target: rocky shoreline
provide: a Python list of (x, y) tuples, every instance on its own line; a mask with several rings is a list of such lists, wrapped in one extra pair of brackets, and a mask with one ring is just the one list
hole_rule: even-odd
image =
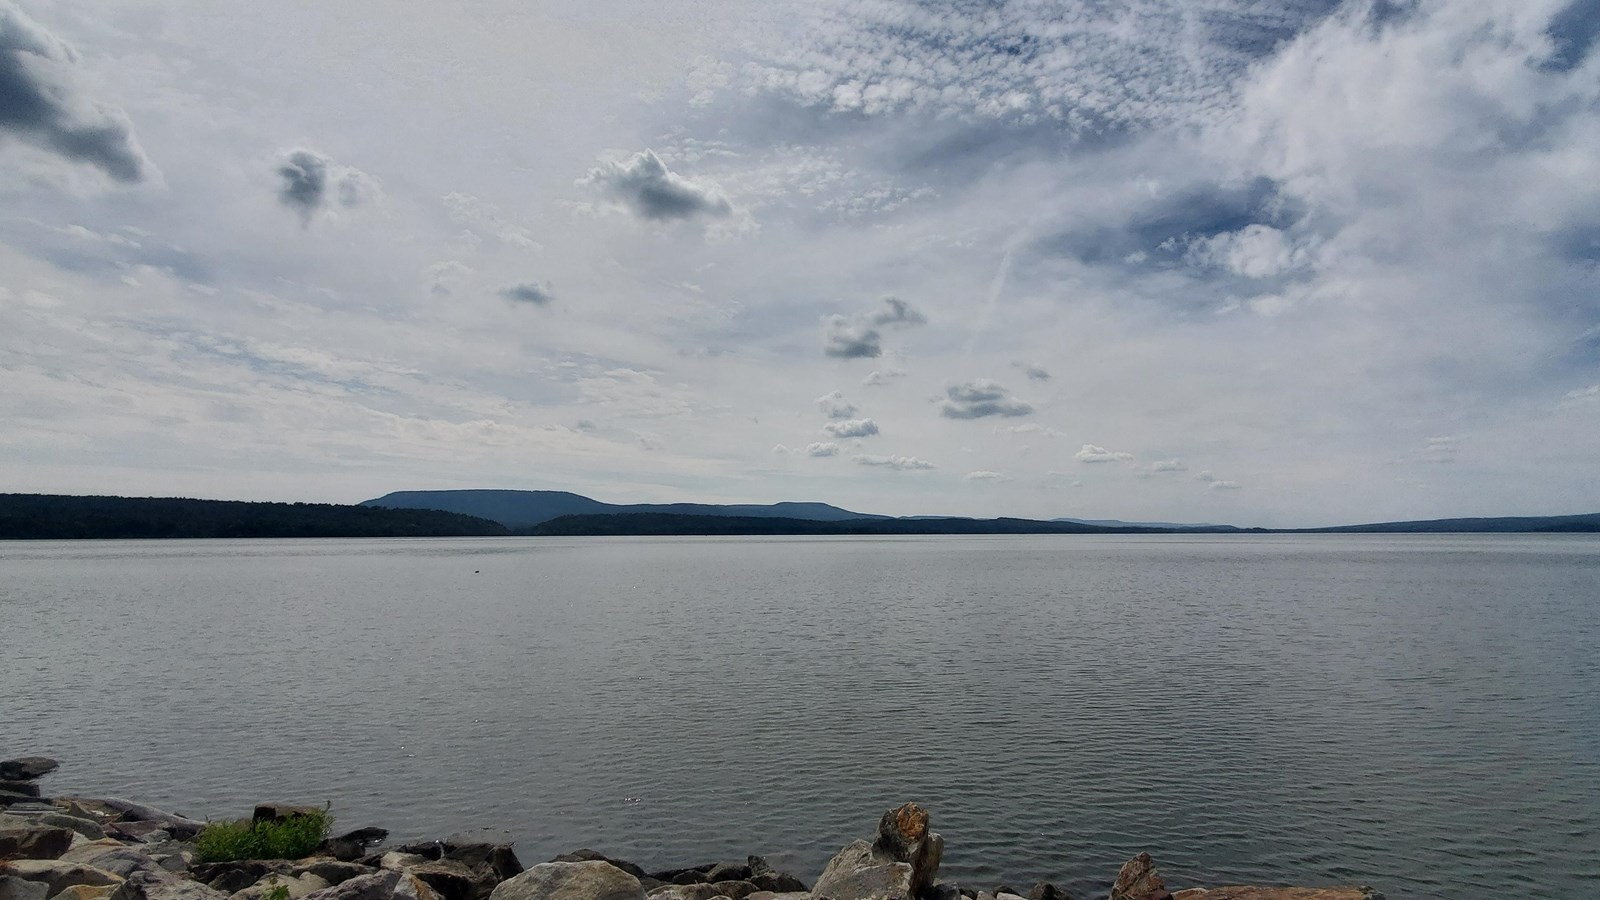
[[(44, 795), (37, 780), (57, 769), (57, 762), (40, 756), (0, 761), (0, 900), (1073, 900), (1066, 892), (1045, 881), (1024, 892), (1006, 885), (981, 888), (939, 880), (944, 839), (930, 828), (930, 813), (912, 802), (884, 813), (872, 837), (852, 842), (836, 853), (814, 885), (773, 868), (760, 856), (651, 872), (586, 848), (525, 868), (510, 845), (459, 836), (387, 847), (388, 831), (369, 826), (329, 837), (306, 858), (202, 862), (195, 841), (207, 823), (123, 799)], [(1366, 886), (1337, 887), (1223, 886), (1169, 890), (1146, 852), (1121, 866), (1108, 900), (1382, 900), (1383, 895)], [(255, 807), (253, 821), (279, 823), (322, 811), (269, 803)]]

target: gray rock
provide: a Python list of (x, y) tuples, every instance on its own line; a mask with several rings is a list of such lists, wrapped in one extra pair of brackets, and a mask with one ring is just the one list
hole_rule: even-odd
[(927, 900), (965, 900), (958, 885), (950, 882), (942, 882), (931, 886), (926, 895)]
[(226, 900), (227, 895), (203, 884), (159, 870), (153, 872), (142, 870), (131, 874), (125, 883), (132, 900)]
[(647, 876), (643, 869), (633, 863), (612, 858), (591, 849), (581, 849), (553, 858), (551, 862), (571, 862), (594, 861), (605, 862), (632, 875), (636, 878), (643, 878)]
[(74, 858), (86, 864), (128, 879), (134, 872), (145, 872), (155, 874), (165, 874), (166, 870), (155, 860), (149, 856), (127, 847), (99, 849), (99, 852), (87, 853), (82, 855), (74, 854)]
[(337, 886), (350, 879), (375, 873), (375, 869), (350, 862), (324, 858), (320, 859), (315, 858), (301, 863), (290, 872), (297, 875), (310, 874), (325, 880), (330, 886)]
[(223, 893), (231, 894), (249, 887), (266, 875), (287, 873), (292, 870), (292, 862), (281, 860), (234, 860), (192, 865), (189, 870), (190, 877)]
[(0, 779), (0, 791), (36, 798), (40, 798), (40, 789), (38, 785), (30, 781), (12, 780), (6, 780)]
[(14, 875), (0, 874), (0, 900), (45, 900), (49, 893), (48, 888), (45, 884), (24, 879)]
[(393, 891), (393, 895), (396, 900), (442, 900), (439, 894), (429, 885), (413, 874), (408, 872), (402, 874)]
[(303, 900), (391, 900), (396, 886), (401, 881), (401, 873), (390, 871), (380, 871), (367, 875), (363, 875), (348, 879), (337, 885), (307, 895)]
[(749, 879), (752, 873), (748, 863), (741, 863), (726, 862), (716, 864), (706, 875), (706, 882), (713, 883), (727, 881), (744, 881)]
[(783, 893), (798, 893), (809, 891), (803, 881), (792, 875), (781, 872), (769, 871), (753, 875), (748, 879), (760, 892)]
[(884, 813), (880, 820), (877, 837), (872, 843), (857, 841), (845, 847), (831, 860), (812, 890), (813, 897), (837, 900), (914, 900), (934, 883), (942, 855), (943, 838), (929, 829), (930, 816), (919, 805), (908, 803)]
[(273, 821), (281, 821), (298, 817), (319, 815), (327, 812), (322, 807), (268, 803), (255, 805), (252, 816), (252, 822)]
[(475, 900), (479, 891), (479, 880), (477, 874), (466, 864), (451, 860), (428, 861), (405, 870), (429, 886), (445, 900)]
[(671, 884), (661, 886), (650, 891), (647, 895), (651, 900), (710, 900), (719, 893), (712, 885), (700, 883), (683, 885)]
[(8, 812), (8, 815), (22, 817), (37, 825), (45, 825), (68, 829), (91, 840), (97, 840), (106, 837), (105, 830), (96, 821), (62, 813), (53, 807), (46, 811), (36, 811)]
[(203, 828), (205, 823), (148, 806), (119, 798), (102, 798), (96, 802), (106, 808), (118, 812), (125, 819), (135, 821), (159, 823), (177, 839), (190, 840)]
[(74, 833), (67, 829), (43, 824), (18, 827), (0, 828), (0, 860), (19, 859), (57, 859), (70, 848)]
[(0, 761), (0, 780), (33, 780), (48, 774), (58, 768), (59, 764), (56, 760), (41, 756), (28, 756)]
[(273, 892), (281, 886), (289, 900), (298, 900), (314, 892), (325, 889), (331, 886), (326, 880), (309, 873), (297, 876), (288, 874), (270, 873), (257, 880), (254, 884), (233, 894), (234, 900), (265, 900), (269, 892)]
[(1166, 889), (1154, 866), (1153, 859), (1147, 851), (1140, 854), (1123, 865), (1120, 869), (1110, 894), (1110, 900), (1170, 900), (1171, 894)]
[(581, 862), (558, 862), (541, 864), (503, 882), (493, 890), (490, 900), (643, 900), (645, 895), (636, 877), (606, 862), (585, 861)]
[(394, 851), (383, 853), (379, 860), (379, 868), (388, 870), (401, 871), (429, 862), (429, 858), (421, 855)]
[(26, 880), (44, 883), (50, 897), (71, 885), (115, 885), (124, 882), (123, 877), (84, 864), (54, 860), (18, 860), (9, 863), (7, 871)]
[(1028, 900), (1071, 900), (1070, 894), (1049, 882), (1039, 882), (1029, 891)]

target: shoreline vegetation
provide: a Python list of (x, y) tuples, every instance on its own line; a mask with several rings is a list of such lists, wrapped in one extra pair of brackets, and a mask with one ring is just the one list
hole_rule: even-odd
[[(499, 518), (436, 507), (379, 505), (386, 497), (356, 505), (0, 493), (0, 540), (490, 537), (821, 535), (848, 536), (923, 535), (1243, 534), (1600, 533), (1600, 514), (1536, 517), (1457, 518), (1298, 529), (1243, 528), (1230, 525), (1184, 525), (1165, 523), (1101, 523), (1067, 519), (928, 517), (893, 518), (855, 513), (822, 504), (775, 504), (767, 506), (683, 504), (637, 507), (598, 505), (616, 511), (567, 513), (561, 505), (544, 504), (535, 511), (499, 511)], [(598, 503), (562, 492), (444, 491), (417, 494), (558, 495)], [(449, 498), (437, 501), (439, 507), (457, 505)]]
[[(263, 803), (246, 820), (205, 822), (122, 799), (44, 795), (37, 781), (57, 768), (55, 760), (37, 756), (0, 761), (0, 900), (1075, 900), (1065, 891), (1045, 881), (1024, 892), (1004, 884), (982, 888), (939, 878), (944, 839), (932, 830), (929, 812), (913, 802), (884, 812), (873, 835), (843, 846), (812, 885), (771, 867), (762, 856), (654, 871), (584, 848), (526, 868), (510, 844), (465, 835), (387, 847), (389, 832), (380, 827), (362, 827), (332, 837), (329, 808)], [(1165, 884), (1147, 852), (1125, 863), (1109, 886), (1109, 900), (1384, 900), (1372, 887), (1195, 886), (1174, 891)]]

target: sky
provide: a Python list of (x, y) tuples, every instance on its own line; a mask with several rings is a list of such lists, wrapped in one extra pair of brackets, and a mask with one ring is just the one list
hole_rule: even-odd
[(1600, 511), (1600, 1), (1429, 2), (745, 0), (548, 2), (0, 0), (0, 491), (354, 502), (394, 490), (480, 487), (569, 490), (612, 502), (817, 500), (878, 514), (1105, 518), (1292, 526), (1451, 516)]

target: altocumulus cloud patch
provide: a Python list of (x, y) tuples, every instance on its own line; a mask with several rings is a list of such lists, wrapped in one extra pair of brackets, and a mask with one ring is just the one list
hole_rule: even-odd
[(501, 297), (514, 302), (542, 306), (548, 305), (555, 299), (550, 283), (523, 282), (511, 285), (503, 288), (498, 292)]
[(132, 128), (122, 111), (83, 99), (71, 75), (79, 56), (73, 48), (27, 16), (15, 4), (0, 0), (0, 132), (20, 139), (75, 162), (92, 165), (117, 182), (132, 183), (144, 180), (151, 167), (133, 136)]
[(280, 202), (300, 215), (304, 224), (309, 224), (318, 213), (335, 205), (350, 208), (361, 206), (375, 197), (378, 191), (377, 183), (369, 176), (354, 168), (336, 163), (317, 151), (302, 148), (288, 151), (279, 162), (276, 172), (280, 180), (277, 196)]

